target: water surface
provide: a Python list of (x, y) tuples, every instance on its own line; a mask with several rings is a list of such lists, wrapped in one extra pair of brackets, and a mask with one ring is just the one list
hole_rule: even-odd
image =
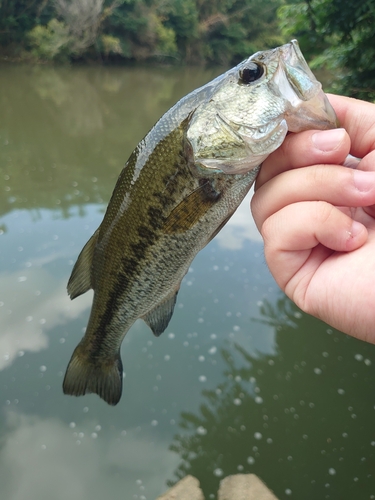
[(152, 500), (187, 472), (199, 478), (207, 499), (214, 498), (221, 477), (238, 472), (254, 472), (262, 478), (280, 499), (375, 499), (375, 347), (349, 337), (302, 313), (279, 291), (265, 265), (262, 244), (250, 216), (247, 200), (217, 238), (198, 255), (184, 280), (173, 319), (165, 333), (157, 340), (140, 320), (127, 335), (121, 350), (125, 373), (123, 397), (117, 407), (109, 407), (95, 395), (75, 398), (62, 395), (61, 385), (67, 362), (87, 323), (92, 297), (89, 293), (70, 302), (65, 286), (79, 251), (100, 222), (118, 174), (133, 148), (158, 118), (183, 95), (217, 75), (221, 70), (145, 68), (67, 68), (0, 66), (0, 390), (0, 481), (3, 499), (11, 500), (100, 500), (104, 498)]

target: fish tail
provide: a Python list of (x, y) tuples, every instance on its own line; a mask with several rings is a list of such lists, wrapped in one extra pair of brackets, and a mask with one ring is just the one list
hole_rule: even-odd
[(90, 359), (86, 354), (81, 352), (80, 345), (78, 345), (73, 353), (65, 374), (63, 385), (63, 392), (70, 395), (81, 396), (87, 393), (95, 393), (110, 405), (115, 405), (119, 402), (122, 392), (123, 368), (119, 351), (116, 356), (105, 360)]

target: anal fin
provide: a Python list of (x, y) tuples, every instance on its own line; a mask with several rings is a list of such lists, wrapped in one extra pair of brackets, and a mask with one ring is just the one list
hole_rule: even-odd
[(174, 306), (175, 306), (178, 290), (174, 292), (169, 296), (163, 302), (159, 304), (145, 315), (141, 318), (146, 322), (151, 329), (155, 336), (160, 336), (167, 327), (173, 314)]
[(83, 248), (73, 268), (67, 287), (68, 293), (71, 299), (73, 299), (92, 288), (91, 273), (91, 268), (95, 247), (99, 232), (99, 228), (88, 241)]

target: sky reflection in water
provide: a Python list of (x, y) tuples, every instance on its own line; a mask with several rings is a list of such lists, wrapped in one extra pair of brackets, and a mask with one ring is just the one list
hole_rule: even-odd
[(127, 335), (122, 351), (125, 374), (123, 398), (117, 408), (108, 407), (93, 394), (82, 398), (63, 397), (61, 385), (67, 362), (86, 325), (93, 295), (89, 293), (71, 302), (66, 295), (66, 282), (80, 249), (99, 224), (119, 171), (133, 148), (151, 126), (178, 98), (215, 76), (220, 71), (142, 68), (33, 68), (4, 66), (0, 74), (0, 188), (3, 194), (0, 200), (0, 362), (1, 412), (0, 481), (4, 498), (11, 500), (84, 499), (120, 498), (150, 500), (165, 490), (169, 482), (189, 472), (199, 477), (207, 498), (213, 498), (221, 476), (238, 472), (255, 472), (282, 498), (375, 498), (374, 459), (374, 347), (354, 340), (299, 312), (278, 290), (264, 264), (261, 241), (248, 211), (248, 199), (214, 241), (197, 257), (183, 282), (175, 313), (166, 332), (157, 340), (140, 320)]

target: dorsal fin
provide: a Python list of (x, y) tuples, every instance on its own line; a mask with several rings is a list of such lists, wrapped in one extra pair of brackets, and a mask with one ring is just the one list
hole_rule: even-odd
[(146, 314), (142, 319), (146, 322), (153, 332), (155, 336), (160, 336), (162, 332), (166, 329), (172, 316), (178, 292), (178, 290), (165, 300), (159, 304), (153, 309)]
[(68, 293), (71, 299), (73, 299), (92, 288), (91, 272), (91, 268), (95, 246), (98, 238), (99, 230), (97, 230), (83, 248), (73, 268), (67, 287)]

